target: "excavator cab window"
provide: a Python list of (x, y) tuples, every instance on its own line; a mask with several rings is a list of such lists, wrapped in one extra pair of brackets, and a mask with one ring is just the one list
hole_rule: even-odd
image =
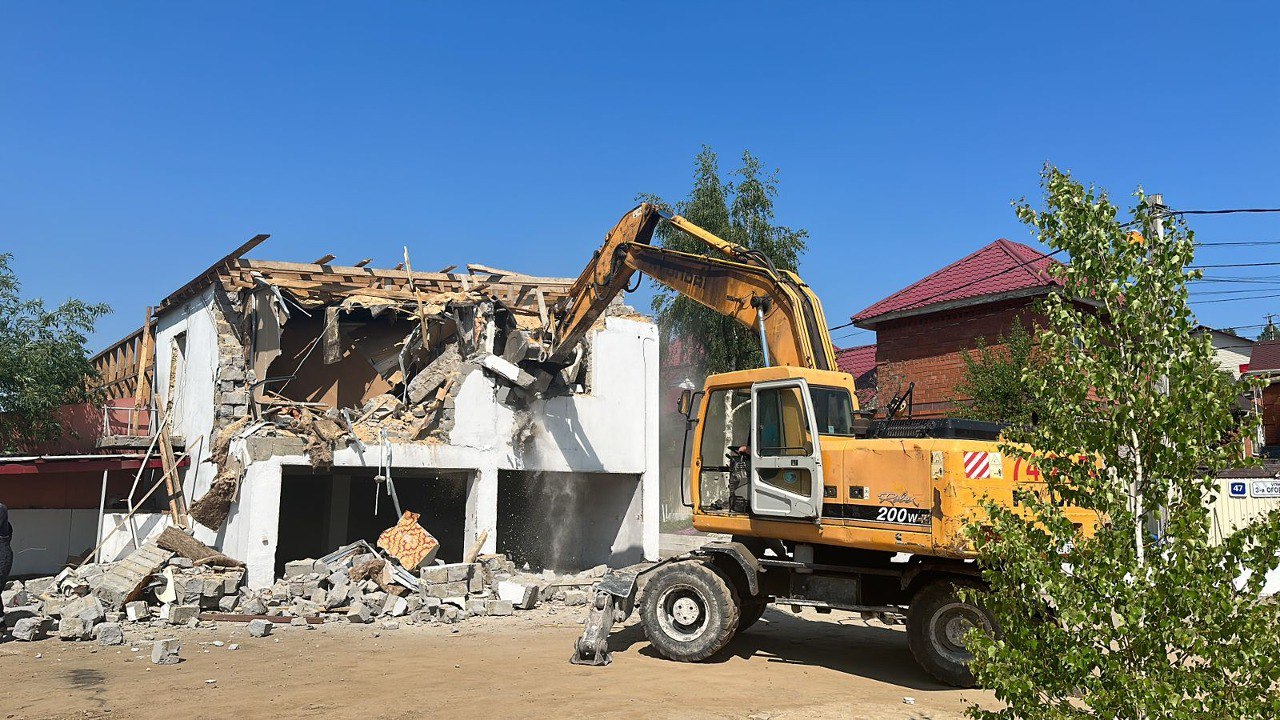
[(850, 436), (855, 435), (853, 406), (849, 391), (842, 388), (821, 387), (811, 386), (810, 390), (814, 407), (819, 434), (829, 435)]
[(748, 491), (747, 458), (737, 451), (749, 445), (751, 436), (751, 393), (749, 388), (714, 390), (708, 396), (705, 415), (703, 419), (699, 463), (699, 500), (703, 511), (748, 513)]

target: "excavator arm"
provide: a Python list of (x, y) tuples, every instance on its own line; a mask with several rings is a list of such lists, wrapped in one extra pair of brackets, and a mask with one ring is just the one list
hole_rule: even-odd
[[(626, 290), (635, 272), (641, 272), (677, 292), (760, 333), (767, 363), (830, 370), (837, 368), (820, 301), (799, 277), (788, 271), (778, 271), (764, 255), (722, 239), (679, 216), (669, 216), (647, 202), (630, 211), (616, 224), (563, 300), (552, 309), (542, 333), (543, 359), (552, 366), (572, 363), (576, 346), (617, 295)], [(659, 221), (663, 219), (721, 252), (726, 258), (709, 257), (652, 246), (650, 242)]]

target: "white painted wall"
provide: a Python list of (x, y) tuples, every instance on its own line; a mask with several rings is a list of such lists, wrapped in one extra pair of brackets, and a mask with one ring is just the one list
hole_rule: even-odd
[[(218, 332), (214, 313), (220, 312), (214, 301), (213, 288), (209, 287), (183, 304), (167, 311), (158, 318), (156, 334), (156, 376), (157, 406), (162, 410), (169, 405), (168, 391), (173, 339), (184, 332), (186, 336), (185, 365), (179, 374), (173, 405), (172, 433), (183, 437), (191, 462), (182, 472), (183, 488), (189, 503), (207, 490), (216, 476), (218, 468), (206, 461), (210, 450), (216, 410), (213, 400), (219, 364)], [(196, 538), (217, 547), (217, 534), (196, 524)]]
[(86, 552), (94, 547), (98, 517), (97, 508), (91, 509), (10, 509), (9, 515), (14, 531), (11, 547), (14, 553), (14, 562), (11, 574), (15, 576), (55, 574), (65, 567), (69, 556)]

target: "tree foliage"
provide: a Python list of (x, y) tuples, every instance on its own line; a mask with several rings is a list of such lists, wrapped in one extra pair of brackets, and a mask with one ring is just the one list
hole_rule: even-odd
[(1280, 328), (1277, 328), (1274, 322), (1269, 319), (1267, 324), (1260, 333), (1258, 339), (1261, 340), (1280, 340)]
[(988, 344), (985, 338), (978, 338), (976, 345), (976, 357), (966, 350), (961, 356), (965, 366), (965, 373), (960, 383), (955, 387), (956, 392), (972, 399), (965, 414), (976, 419), (1013, 424), (1029, 422), (1033, 406), (1030, 387), (1024, 378), (1033, 361), (1033, 341), (1020, 320), (1016, 319), (1008, 332), (997, 337), (994, 346)]
[[(732, 173), (734, 180), (721, 179), (717, 154), (705, 145), (695, 159), (694, 186), (688, 198), (671, 206), (656, 195), (641, 195), (638, 199), (667, 208), (720, 237), (763, 253), (781, 270), (797, 270), (806, 245), (807, 231), (774, 224), (774, 199), (777, 194), (777, 171), (766, 171), (760, 160), (747, 151), (742, 154), (742, 166)], [(667, 338), (678, 338), (701, 345), (705, 351), (706, 371), (714, 373), (762, 366), (758, 335), (729, 318), (708, 309), (664, 287), (654, 298), (653, 307), (660, 327)], [(655, 232), (662, 246), (675, 250), (709, 256), (718, 254), (700, 241), (687, 235), (663, 221)]]
[[(1209, 335), (1196, 336), (1186, 286), (1199, 273), (1185, 270), (1193, 257), (1193, 234), (1175, 216), (1166, 216), (1164, 240), (1157, 234), (1155, 213), (1140, 192), (1128, 224), (1105, 194), (1050, 166), (1042, 175), (1046, 206), (1040, 211), (1022, 201), (1016, 211), (1047, 246), (1068, 251), (1071, 265), (1054, 270), (1064, 281), (1064, 295), (1052, 295), (1043, 306), (1047, 325), (1037, 333), (1039, 365), (1023, 374), (1035, 398), (1038, 423), (1011, 428), (1004, 451), (1036, 466), (1046, 484), (1044, 493), (1019, 492), (1020, 508), (986, 504), (987, 521), (969, 526), (992, 591), (983, 599), (1003, 631), (999, 638), (971, 633), (975, 675), (1007, 705), (1002, 710), (971, 709), (973, 717), (990, 719), (1161, 718), (1272, 718), (1280, 716), (1280, 635), (1280, 604), (1259, 600), (1265, 573), (1280, 563), (1280, 514), (1275, 511), (1217, 543), (1210, 502), (1220, 493), (1215, 471), (1240, 463), (1246, 430), (1231, 409), (1243, 386), (1217, 370)], [(1054, 501), (1065, 501), (1101, 523), (1091, 538), (1072, 525), (1082, 518)], [(1090, 310), (1070, 297), (1094, 304)]]
[(97, 319), (109, 311), (108, 306), (69, 299), (53, 310), (47, 309), (41, 299), (23, 300), (20, 295), (20, 284), (10, 266), (11, 254), (0, 254), (0, 451), (11, 451), (19, 447), (52, 439), (61, 433), (53, 414), (61, 405), (91, 400), (85, 381), (96, 374), (89, 360), (85, 345)]

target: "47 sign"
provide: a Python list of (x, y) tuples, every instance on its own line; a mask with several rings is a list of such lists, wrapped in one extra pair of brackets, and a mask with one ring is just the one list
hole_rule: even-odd
[(1280, 498), (1280, 479), (1274, 480), (1229, 480), (1228, 495), (1233, 498), (1244, 498), (1248, 497), (1259, 498)]

